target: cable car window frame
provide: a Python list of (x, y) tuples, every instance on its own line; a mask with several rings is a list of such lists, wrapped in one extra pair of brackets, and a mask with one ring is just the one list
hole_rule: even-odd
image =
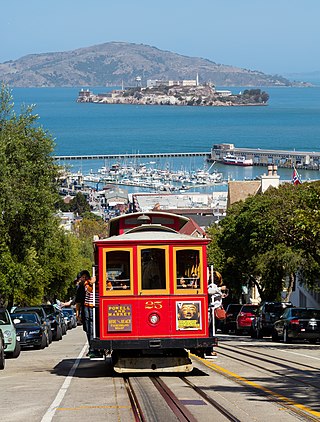
[[(124, 296), (133, 295), (134, 291), (133, 272), (133, 247), (104, 247), (101, 252), (102, 254), (102, 296)], [(129, 260), (130, 276), (129, 274), (130, 287), (126, 289), (122, 288), (118, 289), (107, 289), (107, 252), (129, 252)], [(100, 268), (99, 271), (100, 273)]]
[[(169, 294), (170, 290), (170, 274), (169, 270), (170, 266), (169, 245), (163, 245), (159, 246), (146, 244), (147, 245), (139, 246), (137, 248), (137, 258), (138, 280), (138, 291), (139, 295), (158, 295)], [(154, 249), (163, 250), (165, 254), (164, 255), (165, 260), (164, 265), (165, 284), (166, 288), (154, 289), (146, 289), (142, 288), (142, 251), (146, 249)]]
[[(190, 246), (177, 247), (173, 246), (173, 264), (174, 286), (174, 290), (175, 294), (196, 294), (203, 293), (204, 289), (203, 263), (203, 246), (194, 246), (188, 245)], [(198, 251), (199, 253), (198, 275), (198, 279), (199, 287), (196, 288), (188, 286), (184, 288), (178, 287), (180, 278), (177, 273), (178, 269), (177, 262), (177, 251), (185, 251), (189, 250), (194, 251)]]

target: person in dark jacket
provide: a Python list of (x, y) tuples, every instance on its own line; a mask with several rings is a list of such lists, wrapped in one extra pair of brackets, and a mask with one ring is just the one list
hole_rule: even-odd
[(79, 273), (77, 277), (78, 279), (76, 292), (74, 300), (76, 308), (76, 312), (77, 322), (82, 323), (84, 331), (86, 331), (85, 317), (84, 314), (85, 292), (85, 282), (88, 277), (90, 278), (90, 273), (86, 270), (84, 270)]

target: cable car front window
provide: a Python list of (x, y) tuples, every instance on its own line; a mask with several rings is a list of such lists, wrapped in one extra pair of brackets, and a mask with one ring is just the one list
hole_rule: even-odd
[(142, 285), (142, 289), (150, 290), (165, 289), (166, 287), (166, 277), (165, 254), (165, 250), (157, 248), (146, 248), (141, 250), (141, 263)]
[(113, 250), (106, 253), (106, 291), (115, 290), (125, 290), (130, 289), (130, 251)]
[(191, 249), (185, 249), (176, 251), (176, 262), (177, 274), (176, 285), (177, 289), (191, 288), (195, 288), (197, 289), (201, 288), (200, 283), (200, 251)]

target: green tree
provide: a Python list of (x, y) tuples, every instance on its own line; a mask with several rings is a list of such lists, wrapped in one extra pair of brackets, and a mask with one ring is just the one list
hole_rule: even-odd
[(75, 213), (80, 216), (83, 216), (85, 213), (90, 211), (90, 206), (87, 200), (85, 195), (81, 192), (78, 192), (74, 198), (70, 201), (70, 205), (69, 210)]
[(236, 291), (241, 284), (254, 283), (258, 288), (262, 299), (271, 300), (278, 298), (286, 282), (289, 286), (289, 294), (295, 279), (295, 274), (299, 273), (303, 275), (305, 284), (312, 288), (317, 285), (320, 273), (319, 250), (320, 228), (319, 198), (320, 192), (320, 181), (296, 186), (289, 184), (282, 185), (278, 189), (270, 188), (263, 194), (250, 197), (245, 201), (233, 205), (228, 212), (226, 217), (221, 223), (221, 230), (215, 233), (216, 237), (213, 247), (208, 246), (214, 250), (221, 248), (220, 256), (224, 256), (221, 268), (224, 276)]
[(75, 275), (72, 266), (76, 266), (77, 253), (75, 247), (71, 248), (72, 240), (59, 227), (59, 223), (54, 213), (54, 206), (58, 199), (57, 179), (58, 169), (53, 158), (54, 143), (52, 137), (42, 128), (37, 125), (38, 116), (33, 113), (34, 106), (23, 107), (20, 115), (15, 115), (10, 90), (3, 85), (0, 92), (0, 215), (0, 300), (10, 306), (14, 302), (31, 304), (41, 301), (44, 294), (48, 291), (56, 292), (65, 290), (68, 278)]

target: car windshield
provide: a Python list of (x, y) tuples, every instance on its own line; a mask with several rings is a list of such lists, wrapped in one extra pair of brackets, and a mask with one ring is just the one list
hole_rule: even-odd
[(248, 305), (246, 306), (242, 306), (241, 311), (243, 313), (252, 313), (254, 314), (256, 312), (257, 308), (257, 306), (252, 305)]
[(8, 315), (6, 311), (0, 311), (0, 325), (5, 325), (10, 324), (10, 321)]
[(230, 312), (239, 312), (242, 306), (241, 304), (237, 305), (237, 304), (233, 305), (229, 305), (227, 308), (227, 311)]
[(28, 313), (15, 313), (17, 314), (12, 314), (12, 319), (15, 320), (19, 320), (19, 322), (17, 321), (15, 322), (20, 323), (37, 323), (38, 321), (37, 316), (36, 314)]
[(15, 313), (25, 313), (27, 312), (34, 313), (38, 314), (40, 318), (43, 318), (44, 314), (44, 312), (42, 308), (36, 308), (29, 307), (25, 308), (19, 308), (15, 309)]
[(42, 305), (42, 307), (45, 311), (47, 315), (51, 315), (55, 313), (56, 311), (53, 305)]
[(281, 314), (285, 308), (290, 306), (283, 303), (274, 303), (272, 304), (266, 304), (265, 307), (265, 312), (272, 313)]
[(316, 319), (320, 319), (320, 310), (308, 309), (293, 309), (292, 312), (292, 316), (295, 317), (303, 319), (310, 319), (314, 318)]

